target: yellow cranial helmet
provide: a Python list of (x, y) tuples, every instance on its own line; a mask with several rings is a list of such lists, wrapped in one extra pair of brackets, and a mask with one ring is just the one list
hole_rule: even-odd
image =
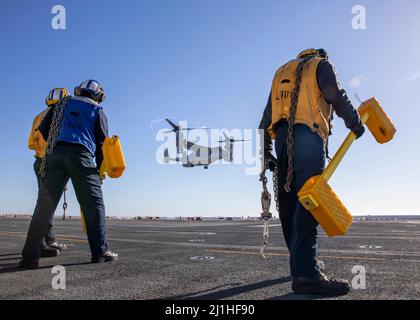
[(303, 51), (298, 54), (297, 59), (299, 59), (303, 58), (307, 56), (317, 56), (324, 59), (328, 59), (328, 55), (326, 51), (323, 49), (317, 49), (311, 48)]
[(69, 95), (68, 91), (64, 88), (55, 88), (51, 90), (45, 100), (46, 104), (49, 106), (53, 105), (57, 103), (62, 99), (65, 97), (69, 96)]

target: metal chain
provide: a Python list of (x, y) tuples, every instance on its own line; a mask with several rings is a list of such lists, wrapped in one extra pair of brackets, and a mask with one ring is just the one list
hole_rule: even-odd
[(295, 87), (292, 93), (291, 101), (291, 105), (289, 110), (288, 127), (287, 146), (288, 166), (287, 173), (286, 182), (284, 186), (285, 191), (289, 193), (292, 189), (290, 187), (292, 183), (294, 172), (293, 167), (294, 147), (293, 128), (295, 121), (300, 90), (303, 70), (304, 64), (312, 57), (306, 57), (301, 60), (298, 64), (296, 74)]
[(265, 175), (266, 169), (264, 169), (260, 175), (260, 181), (262, 182), (263, 190), (261, 196), (262, 211), (261, 218), (265, 220), (269, 220), (272, 216), (273, 215), (269, 212), (271, 204), (271, 195), (269, 191), (268, 192), (267, 183), (268, 181)]
[(263, 239), (263, 245), (260, 251), (260, 255), (265, 259), (268, 259), (270, 256), (265, 253), (266, 250), (269, 244), (269, 221), (272, 217), (272, 214), (269, 212), (271, 204), (271, 195), (268, 190), (267, 185), (268, 181), (265, 174), (267, 169), (267, 163), (266, 163), (263, 170), (260, 175), (260, 180), (262, 183), (263, 190), (261, 196), (262, 211), (261, 216), (264, 222)]
[(273, 174), (273, 185), (274, 197), (277, 211), (280, 215), (279, 197), (279, 188), (278, 165), (276, 164)]
[(64, 196), (63, 203), (63, 215), (62, 220), (65, 220), (66, 218), (66, 210), (68, 206), (66, 198), (66, 192), (68, 188), (67, 189), (67, 184), (64, 188), (63, 193), (63, 198)]
[(54, 111), (49, 131), (47, 143), (47, 148), (40, 165), (39, 173), (41, 178), (45, 178), (45, 172), (47, 157), (53, 153), (57, 140), (59, 134), (61, 129), (63, 115), (66, 104), (70, 97), (65, 97), (56, 105)]
[(267, 219), (268, 220), (264, 220), (264, 227), (263, 236), (264, 240), (262, 248), (260, 250), (260, 255), (265, 259), (269, 259), (271, 255), (267, 255), (266, 252), (266, 250), (269, 245), (269, 220)]

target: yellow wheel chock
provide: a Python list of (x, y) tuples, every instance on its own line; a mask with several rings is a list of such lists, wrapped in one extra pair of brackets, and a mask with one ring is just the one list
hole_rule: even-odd
[(126, 166), (124, 158), (119, 137), (114, 135), (113, 137), (107, 137), (104, 142), (102, 148), (104, 159), (100, 169), (100, 177), (104, 179), (107, 174), (111, 178), (118, 178), (122, 176), (125, 170)]
[[(352, 222), (352, 216), (336, 194), (328, 184), (329, 180), (354, 141), (357, 136), (351, 131), (327, 167), (321, 175), (310, 178), (304, 185), (298, 194), (299, 200), (306, 210), (310, 211), (311, 213), (327, 234), (329, 237), (345, 235)], [(372, 98), (362, 103), (358, 110), (362, 123), (366, 125), (378, 143), (382, 144), (391, 141), (396, 133), (396, 129), (376, 98)]]

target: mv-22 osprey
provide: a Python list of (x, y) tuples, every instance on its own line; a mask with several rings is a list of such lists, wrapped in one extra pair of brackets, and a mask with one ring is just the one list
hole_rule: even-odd
[[(233, 144), (237, 142), (243, 142), (249, 140), (237, 140), (232, 137), (229, 137), (223, 132), (225, 139), (217, 141), (220, 143), (225, 143), (223, 147), (212, 147), (202, 146), (186, 140), (183, 135), (183, 131), (195, 130), (197, 128), (183, 128), (175, 124), (168, 119), (164, 119), (172, 126), (173, 129), (166, 132), (167, 133), (173, 132), (176, 133), (176, 144), (177, 154), (175, 158), (169, 158), (169, 151), (166, 147), (164, 151), (164, 162), (168, 163), (171, 161), (182, 163), (182, 166), (188, 168), (203, 166), (206, 170), (210, 164), (220, 160), (224, 160), (229, 162), (233, 162)], [(199, 128), (202, 129), (209, 129), (207, 128)]]

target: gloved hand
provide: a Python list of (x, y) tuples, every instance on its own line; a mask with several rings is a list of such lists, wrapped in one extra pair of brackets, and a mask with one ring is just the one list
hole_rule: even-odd
[(359, 129), (352, 131), (354, 132), (356, 136), (356, 140), (361, 137), (364, 133), (365, 132), (365, 128), (362, 124)]
[(106, 179), (106, 175), (104, 174), (105, 175), (101, 175), (100, 171), (98, 168), (97, 171), (100, 181), (100, 182), (102, 186), (105, 179)]
[(265, 164), (265, 168), (267, 168), (272, 172), (274, 172), (276, 166), (277, 160), (272, 154), (271, 152), (269, 153), (265, 153), (264, 158)]

